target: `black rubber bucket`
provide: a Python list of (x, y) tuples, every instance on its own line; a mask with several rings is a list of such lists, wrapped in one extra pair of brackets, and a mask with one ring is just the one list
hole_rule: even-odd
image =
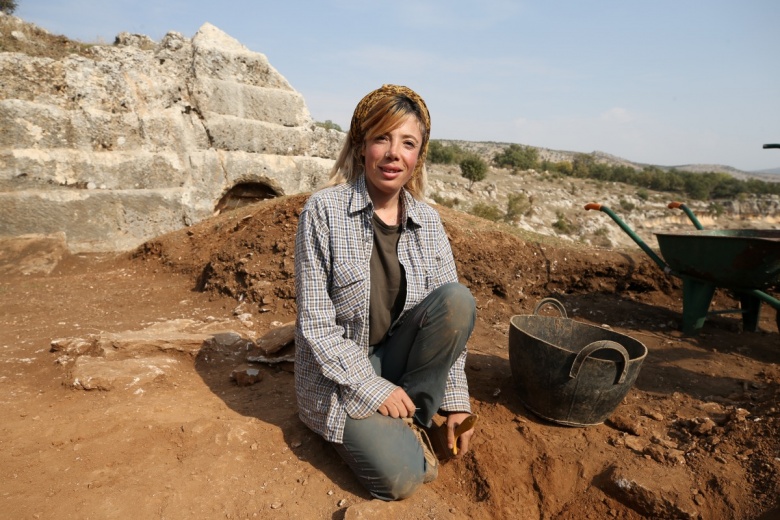
[[(640, 342), (628, 336), (604, 328), (577, 322), (567, 318), (565, 308), (556, 299), (548, 298), (539, 302), (532, 315), (516, 315), (511, 318), (509, 334), (509, 355), (512, 374), (521, 400), (528, 409), (540, 417), (556, 423), (571, 426), (589, 426), (603, 423), (620, 403), (634, 384), (648, 349)], [(561, 317), (538, 316), (539, 309), (548, 304), (557, 307)]]

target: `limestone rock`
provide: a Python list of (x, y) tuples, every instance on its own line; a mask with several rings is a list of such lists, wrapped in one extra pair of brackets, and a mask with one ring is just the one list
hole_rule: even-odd
[(638, 420), (636, 419), (620, 413), (616, 413), (607, 419), (607, 424), (621, 431), (637, 436), (641, 436), (645, 435), (645, 430)]
[(248, 386), (256, 383), (262, 380), (263, 376), (258, 368), (247, 365), (241, 365), (235, 368), (231, 373), (230, 377), (240, 386)]
[(261, 337), (256, 341), (257, 347), (266, 354), (272, 354), (277, 352), (294, 341), (296, 321), (292, 321), (275, 328), (271, 330)]
[(135, 391), (142, 389), (146, 384), (162, 380), (180, 364), (178, 360), (168, 357), (129, 359), (122, 359), (109, 361), (103, 358), (96, 358), (88, 356), (84, 356), (77, 359), (72, 370), (71, 379), (71, 385), (85, 390), (97, 390), (108, 391), (116, 389)]
[(293, 343), (272, 354), (266, 354), (259, 350), (258, 348), (246, 355), (246, 361), (252, 363), (277, 364), (288, 362), (292, 364), (295, 360), (295, 345)]
[(666, 467), (659, 468), (658, 478), (653, 478), (649, 467), (641, 472), (636, 472), (626, 468), (611, 467), (598, 480), (597, 485), (609, 495), (647, 518), (659, 518), (681, 520), (694, 520), (700, 518), (699, 512), (690, 495), (684, 490), (676, 489), (662, 483), (673, 481), (669, 478), (670, 468)]
[(249, 352), (246, 357), (246, 360), (251, 363), (255, 363), (276, 364), (284, 362), (294, 362), (295, 358), (295, 346), (294, 342), (295, 328), (295, 320), (274, 328), (261, 337), (256, 342), (256, 348)]
[[(217, 352), (231, 354), (245, 351), (254, 343), (229, 329), (231, 323), (218, 322), (208, 323), (185, 319), (178, 319), (154, 324), (142, 330), (94, 334), (84, 338), (59, 338), (52, 341), (51, 351), (58, 354), (57, 363), (67, 369), (66, 379), (69, 385), (87, 390), (128, 390), (137, 391), (147, 383), (160, 383), (175, 371), (194, 366), (195, 356), (202, 354), (207, 362), (210, 354)], [(258, 381), (261, 375), (255, 369), (244, 377), (238, 376), (244, 384), (252, 378)]]
[[(315, 126), (304, 100), (262, 54), (250, 50), (208, 22), (190, 40), (173, 31), (158, 43), (143, 35), (120, 33), (113, 45), (96, 45), (79, 54), (0, 52), (0, 198), (0, 236), (63, 233), (70, 252), (130, 250), (149, 239), (210, 217), (233, 188), (248, 184), (262, 184), (271, 194), (282, 195), (311, 191), (324, 182), (345, 134)], [(16, 31), (33, 40), (40, 30), (11, 16), (0, 19), (0, 32)]]

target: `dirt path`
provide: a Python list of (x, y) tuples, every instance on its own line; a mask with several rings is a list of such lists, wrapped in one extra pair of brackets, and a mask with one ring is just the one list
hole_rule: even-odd
[[(764, 309), (759, 333), (743, 333), (732, 314), (712, 319), (697, 338), (679, 333), (680, 287), (638, 254), (566, 248), (497, 231), (496, 226), (453, 211), (442, 210), (462, 278), (478, 299), (478, 319), (467, 368), (475, 411), (482, 416), (471, 454), (442, 466), (439, 479), (405, 502), (387, 505), (370, 501), (332, 449), (297, 420), (291, 364), (259, 365), (262, 381), (239, 387), (229, 375), (246, 357), (245, 343), (198, 345), (188, 349), (169, 348), (161, 328), (233, 331), (250, 340), (294, 318), (292, 240), (302, 197), (290, 197), (245, 208), (151, 242), (134, 255), (65, 257), (51, 273), (20, 274), (24, 258), (14, 258), (0, 283), (0, 463), (0, 508), (8, 518), (447, 518), (634, 519), (645, 518), (778, 518), (780, 342), (772, 309)], [(585, 428), (560, 427), (536, 418), (518, 399), (508, 360), (508, 322), (513, 314), (528, 314), (540, 298), (553, 295), (561, 301), (576, 321), (609, 327), (643, 342), (650, 351), (634, 387), (606, 424)], [(102, 359), (122, 367), (104, 390), (83, 390), (95, 352), (50, 352), (53, 339), (105, 337)], [(115, 333), (151, 330), (151, 349), (123, 354)], [(719, 290), (714, 309), (736, 304)]]

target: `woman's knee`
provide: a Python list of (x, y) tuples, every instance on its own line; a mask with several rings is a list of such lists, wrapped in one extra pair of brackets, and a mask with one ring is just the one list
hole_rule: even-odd
[(366, 489), (373, 497), (386, 501), (402, 500), (412, 495), (424, 482), (424, 472), (416, 460), (411, 460), (401, 452), (398, 457), (386, 456), (376, 456), (364, 461), (362, 465), (352, 465), (352, 470)]
[(447, 310), (450, 315), (469, 319), (465, 321), (473, 321), (476, 314), (476, 303), (472, 294), (468, 288), (458, 282), (453, 282), (443, 285), (436, 290), (440, 292), (441, 299), (446, 303)]
[(339, 453), (352, 470), (369, 493), (376, 498), (387, 501), (404, 499), (414, 493), (425, 480), (425, 463), (421, 447), (409, 428), (399, 419), (395, 419), (375, 413), (368, 418), (357, 420), (348, 418), (345, 427), (344, 444), (333, 444)]
[(373, 481), (370, 486), (366, 486), (370, 494), (375, 498), (386, 501), (393, 501), (406, 499), (412, 495), (423, 483), (423, 475), (412, 472), (408, 472), (393, 476), (385, 475), (381, 478)]

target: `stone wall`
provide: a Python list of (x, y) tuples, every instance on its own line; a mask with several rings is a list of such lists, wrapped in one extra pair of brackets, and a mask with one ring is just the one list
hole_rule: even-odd
[[(64, 233), (69, 249), (74, 252), (117, 251), (131, 249), (146, 240), (212, 216), (220, 200), (236, 185), (260, 183), (269, 194), (280, 195), (311, 191), (324, 182), (345, 134), (315, 126), (302, 96), (270, 64), (264, 55), (250, 50), (211, 24), (204, 24), (191, 40), (171, 31), (159, 44), (142, 35), (119, 34), (114, 45), (92, 45), (82, 53), (53, 58), (21, 52), (0, 52), (0, 236)], [(18, 39), (31, 38), (42, 30), (11, 16), (0, 16), (0, 31)]]

